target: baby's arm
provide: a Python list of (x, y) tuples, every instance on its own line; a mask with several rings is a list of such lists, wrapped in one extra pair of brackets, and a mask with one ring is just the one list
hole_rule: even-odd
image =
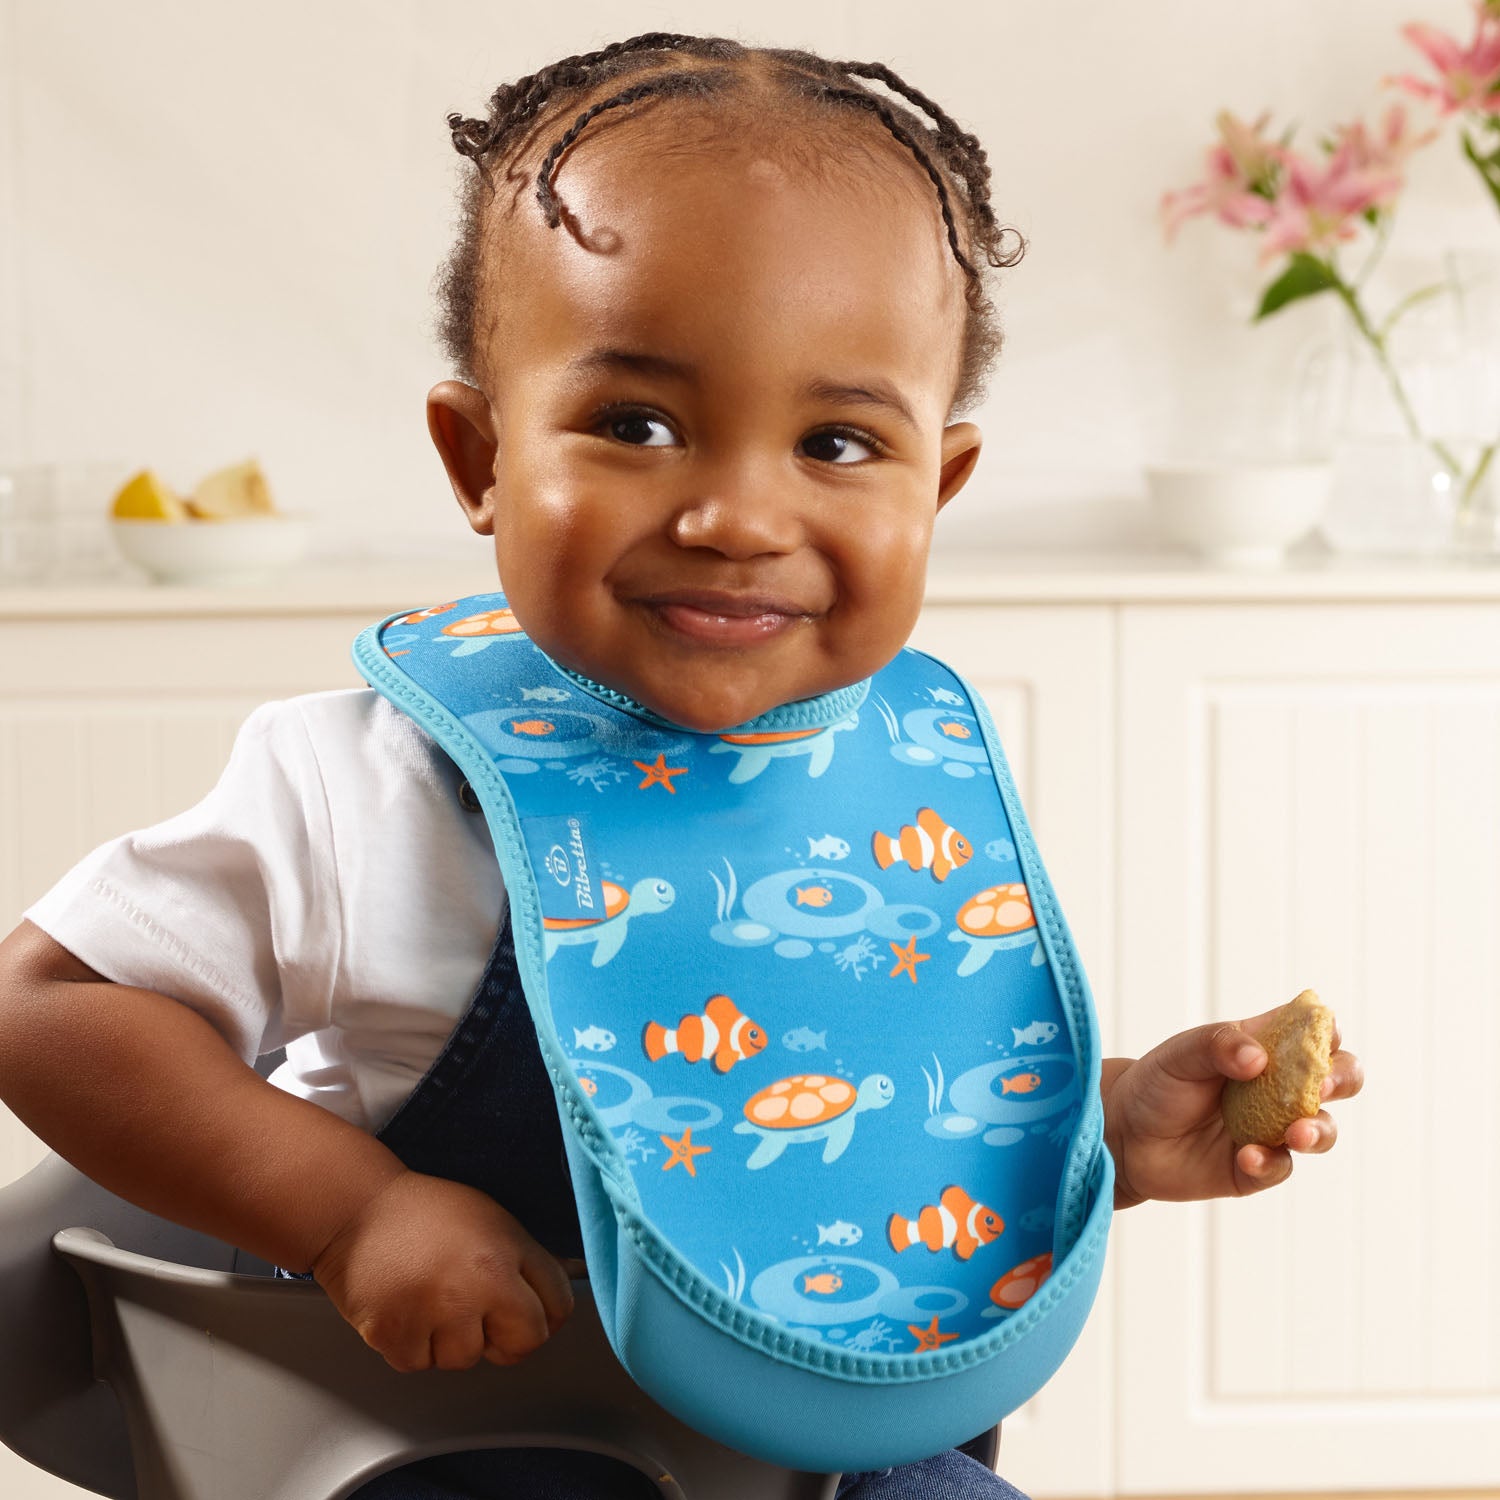
[(397, 1370), (468, 1368), (481, 1358), (512, 1364), (544, 1342), (572, 1311), (568, 1272), (489, 1196), (457, 1183), (409, 1171), (387, 1147), (354, 1125), (261, 1079), (202, 1016), (167, 996), (109, 982), (28, 921), (0, 943), (0, 1096), (27, 1126), (87, 1176), (152, 1212), (214, 1236), (291, 1270), (311, 1270), (347, 1321)]
[[(1116, 1165), (1115, 1208), (1128, 1207), (1151, 1198), (1175, 1201), (1246, 1195), (1280, 1184), (1292, 1173), (1293, 1152), (1315, 1154), (1330, 1151), (1337, 1139), (1337, 1124), (1325, 1108), (1289, 1127), (1280, 1146), (1236, 1145), (1224, 1123), (1220, 1106), (1226, 1082), (1253, 1078), (1266, 1069), (1268, 1057), (1259, 1040), (1281, 1008), (1244, 1021), (1211, 1023), (1175, 1034), (1139, 1059), (1113, 1058), (1103, 1061), (1101, 1082), (1106, 1142)], [(1339, 1031), (1334, 1023), (1330, 1072), (1322, 1083), (1323, 1104), (1355, 1097), (1364, 1084), (1360, 1058), (1342, 1049)]]

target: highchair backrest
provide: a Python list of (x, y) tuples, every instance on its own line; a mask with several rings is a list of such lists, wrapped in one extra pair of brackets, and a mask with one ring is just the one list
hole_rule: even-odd
[[(562, 1446), (602, 1452), (631, 1463), (674, 1500), (805, 1500), (832, 1495), (838, 1476), (794, 1473), (746, 1457), (687, 1428), (645, 1396), (620, 1367), (605, 1338), (586, 1283), (577, 1283), (575, 1315), (544, 1347), (518, 1366), (400, 1375), (362, 1342), (317, 1285), (270, 1278), (268, 1267), (223, 1244), (155, 1217), (109, 1193), (54, 1155), (0, 1192), (0, 1440), (28, 1461), (73, 1483), (122, 1500), (339, 1500), (379, 1473), (439, 1452), (506, 1446)], [(993, 1463), (996, 1434), (987, 1434), (969, 1451)]]

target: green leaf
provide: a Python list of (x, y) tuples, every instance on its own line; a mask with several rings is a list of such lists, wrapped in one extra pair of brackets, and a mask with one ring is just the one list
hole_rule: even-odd
[(1253, 321), (1259, 321), (1292, 302), (1331, 289), (1339, 283), (1333, 268), (1324, 261), (1306, 252), (1294, 252), (1285, 271), (1265, 291)]
[(1478, 154), (1467, 132), (1463, 132), (1462, 139), (1464, 154), (1479, 172), (1498, 208), (1500, 208), (1500, 172)]

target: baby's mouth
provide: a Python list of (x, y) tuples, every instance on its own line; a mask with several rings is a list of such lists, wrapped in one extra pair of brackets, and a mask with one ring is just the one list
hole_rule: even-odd
[(768, 595), (706, 590), (674, 590), (645, 597), (638, 601), (667, 631), (698, 644), (737, 647), (756, 644), (778, 636), (810, 617), (812, 612), (793, 600)]

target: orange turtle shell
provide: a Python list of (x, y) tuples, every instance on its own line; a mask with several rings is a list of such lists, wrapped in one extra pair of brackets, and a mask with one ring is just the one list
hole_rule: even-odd
[(744, 1115), (752, 1124), (769, 1129), (795, 1129), (820, 1124), (846, 1113), (857, 1099), (857, 1089), (846, 1080), (818, 1073), (784, 1078), (758, 1091), (744, 1105)]
[(769, 744), (786, 743), (809, 738), (824, 732), (820, 727), (794, 730), (761, 732), (745, 734), (722, 734), (717, 737), (727, 744), (751, 746)]
[(965, 902), (956, 915), (957, 926), (972, 937), (1003, 937), (1035, 926), (1036, 922), (1025, 884), (1011, 883), (987, 888)]
[(442, 631), (444, 635), (467, 638), (520, 632), (521, 627), (509, 607), (464, 617), (445, 626)]
[(552, 930), (571, 930), (585, 928), (620, 915), (629, 904), (630, 894), (626, 889), (611, 881), (603, 879), (600, 883), (605, 905), (604, 917), (559, 918), (543, 916), (543, 927)]
[(996, 1281), (990, 1290), (990, 1300), (1000, 1307), (1009, 1310), (1018, 1309), (1032, 1296), (1051, 1272), (1053, 1258), (1051, 1253), (1045, 1253), (1021, 1262)]

